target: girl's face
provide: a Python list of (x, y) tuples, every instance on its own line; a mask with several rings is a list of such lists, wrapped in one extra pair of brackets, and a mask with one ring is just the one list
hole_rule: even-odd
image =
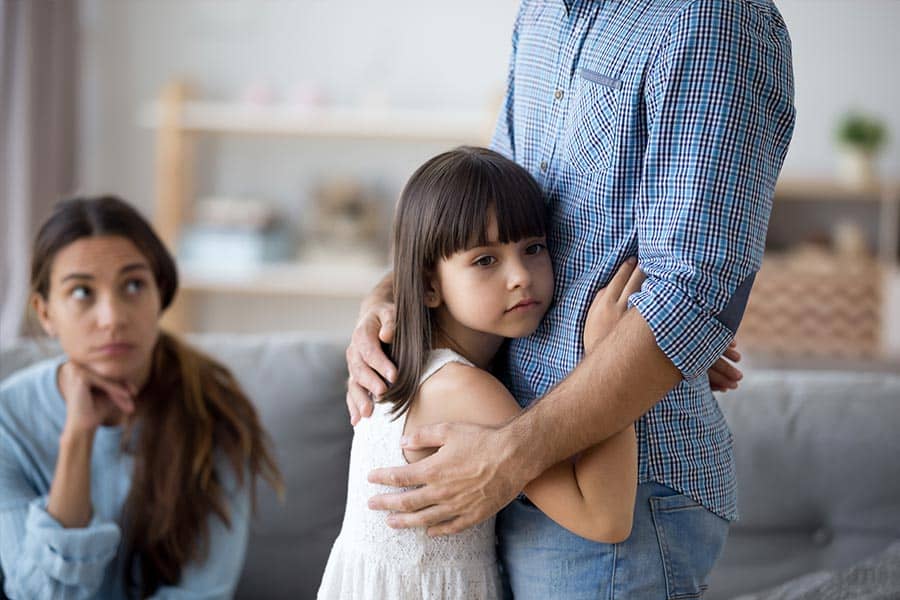
[(52, 263), (47, 299), (35, 294), (32, 303), (44, 329), (51, 336), (57, 338), (69, 359), (107, 378), (142, 385), (149, 373), (152, 353), (158, 336), (158, 321), (161, 303), (159, 292), (147, 258), (127, 239), (119, 236), (82, 237), (58, 251)]
[(487, 245), (467, 249), (439, 262), (426, 295), (426, 304), (435, 310), (439, 331), (477, 356), (479, 349), (491, 347), (495, 351), (504, 338), (516, 338), (528, 335), (535, 331), (548, 308), (553, 296), (553, 272), (544, 237), (535, 237), (504, 244), (499, 243), (496, 220), (493, 216), (489, 221)]

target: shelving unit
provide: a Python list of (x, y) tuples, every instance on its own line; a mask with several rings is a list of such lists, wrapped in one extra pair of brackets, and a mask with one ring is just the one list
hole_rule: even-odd
[[(429, 110), (362, 109), (347, 107), (313, 108), (297, 106), (265, 106), (191, 100), (187, 85), (174, 81), (164, 89), (159, 100), (141, 110), (137, 118), (140, 125), (156, 130), (156, 199), (154, 225), (168, 247), (174, 249), (183, 227), (190, 215), (194, 197), (192, 179), (197, 137), (214, 135), (243, 136), (287, 136), (305, 138), (356, 140), (374, 139), (398, 142), (434, 142), (487, 144), (493, 129), (494, 115), (489, 111), (453, 112)], [(170, 330), (183, 332), (188, 329), (192, 301), (198, 294), (213, 293), (331, 298), (361, 298), (385, 273), (387, 266), (307, 262), (301, 258), (292, 262), (262, 265), (249, 271), (212, 270), (185, 264), (181, 265), (182, 279), (179, 298), (167, 314), (165, 324)]]
[(856, 216), (863, 212), (876, 221), (869, 239), (871, 256), (854, 258), (841, 257), (825, 253), (804, 257), (786, 250), (774, 251), (768, 249), (756, 281), (738, 337), (740, 344), (748, 351), (782, 358), (852, 360), (893, 359), (900, 357), (900, 314), (895, 293), (900, 277), (900, 182), (889, 182), (864, 188), (850, 188), (836, 181), (822, 180), (781, 180), (776, 188), (773, 212), (769, 228), (770, 243), (780, 235), (796, 244), (810, 226), (794, 214), (801, 205), (807, 222), (822, 213), (842, 208)]

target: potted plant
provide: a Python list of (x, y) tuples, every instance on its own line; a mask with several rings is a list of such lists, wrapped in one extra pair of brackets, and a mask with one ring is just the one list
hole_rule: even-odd
[(878, 152), (884, 144), (887, 138), (886, 128), (882, 121), (875, 117), (857, 112), (849, 112), (840, 121), (836, 130), (836, 137), (841, 153), (839, 169), (839, 175), (842, 181), (851, 187), (860, 188), (870, 188), (877, 184), (877, 178), (874, 160)]

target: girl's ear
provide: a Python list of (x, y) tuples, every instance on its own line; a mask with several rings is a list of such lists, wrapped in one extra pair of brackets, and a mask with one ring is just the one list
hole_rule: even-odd
[(37, 316), (43, 330), (50, 337), (56, 337), (56, 333), (50, 318), (48, 304), (46, 300), (39, 294), (37, 293), (32, 295), (31, 304), (34, 311)]
[(425, 305), (429, 308), (438, 308), (442, 303), (439, 284), (436, 277), (429, 275), (426, 279), (427, 282), (424, 296), (425, 300)]

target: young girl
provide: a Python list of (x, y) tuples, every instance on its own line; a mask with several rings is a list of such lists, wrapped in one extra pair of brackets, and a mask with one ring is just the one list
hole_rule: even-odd
[[(430, 453), (400, 451), (402, 433), (427, 424), (443, 422), (502, 424), (521, 410), (505, 387), (490, 374), (492, 362), (505, 339), (529, 335), (537, 329), (553, 298), (553, 272), (546, 246), (544, 200), (539, 186), (524, 169), (491, 150), (462, 147), (429, 160), (413, 174), (402, 193), (394, 225), (394, 289), (398, 323), (391, 353), (399, 375), (370, 417), (357, 423), (351, 454), (347, 504), (342, 530), (332, 549), (319, 592), (319, 598), (497, 598), (501, 593), (496, 563), (493, 519), (457, 535), (431, 539), (423, 529), (390, 529), (383, 514), (367, 509), (367, 498), (391, 490), (366, 482), (369, 470), (420, 460)], [(616, 544), (630, 534), (636, 487), (637, 456), (634, 432), (631, 428), (548, 471), (524, 489), (529, 500), (562, 526), (591, 540)], [(594, 301), (583, 334), (587, 352), (611, 329), (624, 303)], [(642, 283), (641, 272), (628, 263), (602, 295), (625, 298)]]
[(9, 598), (226, 598), (232, 595), (242, 569), (253, 491), (259, 475), (280, 489), (280, 476), (253, 406), (226, 368), (160, 330), (158, 320), (175, 296), (178, 278), (174, 261), (152, 229), (130, 206), (113, 197), (63, 201), (41, 229), (34, 243), (31, 282), (34, 308), (45, 331), (60, 342), (64, 354), (13, 375), (0, 385), (0, 561)]

